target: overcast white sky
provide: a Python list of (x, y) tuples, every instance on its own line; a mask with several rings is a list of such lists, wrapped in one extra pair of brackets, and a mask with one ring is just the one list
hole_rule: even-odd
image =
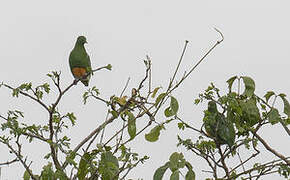
[[(155, 1), (151, 0), (141, 1), (67, 1), (1, 1), (0, 6), (0, 55), (1, 63), (0, 80), (15, 86), (28, 81), (38, 84), (49, 80), (45, 75), (52, 70), (58, 70), (62, 72), (63, 87), (71, 83), (73, 79), (68, 66), (68, 57), (78, 35), (86, 35), (88, 42), (86, 47), (91, 57), (92, 65), (98, 67), (110, 63), (114, 66), (112, 72), (102, 71), (91, 78), (91, 86), (95, 85), (99, 88), (103, 97), (107, 98), (114, 94), (120, 94), (127, 78), (131, 76), (130, 88), (134, 87), (143, 76), (144, 68), (142, 60), (147, 53), (153, 60), (153, 86), (166, 86), (178, 60), (185, 40), (189, 40), (190, 44), (182, 65), (182, 70), (186, 70), (200, 58), (219, 38), (213, 27), (219, 28), (225, 36), (225, 40), (205, 61), (180, 88), (178, 93), (173, 94), (179, 99), (181, 116), (188, 122), (196, 127), (200, 127), (203, 114), (201, 106), (197, 107), (193, 105), (193, 99), (208, 86), (209, 82), (214, 82), (223, 89), (227, 88), (225, 82), (232, 75), (245, 75), (253, 77), (256, 82), (257, 94), (262, 96), (268, 90), (273, 90), (278, 93), (283, 92), (290, 96), (289, 71), (290, 63), (290, 10), (290, 1), (286, 0), (248, 0), (238, 1), (226, 0), (212, 1), (208, 0), (196, 1)], [(100, 102), (90, 101), (85, 107), (82, 103), (82, 95), (86, 88), (81, 84), (77, 84), (64, 98), (60, 106), (62, 112), (75, 112), (78, 118), (77, 125), (67, 133), (73, 137), (73, 146), (105, 119), (105, 108)], [(146, 143), (142, 135), (135, 143), (130, 144), (133, 150), (150, 156), (150, 160), (144, 165), (137, 168), (128, 177), (135, 179), (140, 178), (151, 179), (155, 170), (166, 162), (172, 152), (186, 150), (176, 148), (176, 126), (173, 122), (161, 135), (157, 143)], [(25, 122), (32, 123), (43, 122), (46, 118), (45, 112), (34, 103), (23, 98), (11, 99), (8, 90), (0, 89), (0, 114), (5, 114), (7, 110), (16, 108), (25, 112)], [(263, 137), (271, 142), (272, 147), (289, 156), (289, 137), (284, 133), (278, 124), (274, 129), (264, 131)], [(43, 152), (47, 147), (34, 143), (26, 153), (32, 156), (33, 162), (32, 167), (38, 170), (43, 165), (41, 161)], [(2, 179), (21, 179), (24, 170), (13, 164), (9, 167), (2, 168)], [(191, 161), (198, 179), (203, 179), (207, 175), (201, 172), (206, 166), (201, 160), (186, 152), (186, 158)], [(0, 145), (0, 162), (5, 160), (7, 151)], [(191, 137), (191, 132), (186, 132), (181, 135), (186, 138)], [(51, 102), (52, 98), (45, 101)]]

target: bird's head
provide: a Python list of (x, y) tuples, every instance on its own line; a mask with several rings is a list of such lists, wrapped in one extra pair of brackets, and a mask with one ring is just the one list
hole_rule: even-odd
[(217, 106), (215, 102), (213, 101), (209, 101), (208, 104), (208, 111), (211, 112), (216, 112), (217, 110)]
[(84, 36), (79, 36), (77, 39), (77, 43), (82, 44), (82, 45), (86, 43), (87, 43), (86, 37)]

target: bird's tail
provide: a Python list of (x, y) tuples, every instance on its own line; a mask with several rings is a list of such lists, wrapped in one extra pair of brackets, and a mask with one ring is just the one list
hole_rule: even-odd
[(84, 79), (80, 81), (86, 86), (90, 85), (89, 84), (89, 80), (88, 79)]

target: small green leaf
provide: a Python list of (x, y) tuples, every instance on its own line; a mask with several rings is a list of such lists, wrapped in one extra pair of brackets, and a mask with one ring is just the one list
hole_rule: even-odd
[(266, 98), (266, 102), (268, 102), (268, 100), (269, 100), (271, 96), (275, 95), (276, 94), (272, 91), (268, 91), (264, 96)]
[(15, 89), (13, 89), (12, 94), (13, 97), (18, 97), (19, 95), (20, 90), (17, 88)]
[(171, 177), (170, 175), (170, 180), (179, 180), (179, 170), (175, 170), (177, 171), (172, 172)]
[(159, 94), (160, 95), (156, 98), (155, 103), (156, 108), (157, 107), (162, 99), (166, 96), (166, 93), (163, 93)]
[(73, 112), (71, 113), (67, 113), (67, 116), (71, 122), (72, 125), (75, 125), (76, 118)]
[(162, 179), (164, 175), (164, 174), (169, 167), (169, 162), (166, 163), (166, 164), (158, 168), (155, 172), (153, 178), (153, 180), (162, 180)]
[(30, 175), (28, 171), (26, 169), (25, 173), (24, 171), (23, 180), (30, 180)]
[(110, 112), (114, 118), (117, 118), (119, 116), (117, 112), (118, 111), (113, 111), (115, 110), (111, 111)]
[(277, 95), (280, 96), (282, 98), (284, 105), (284, 111), (283, 111), (289, 118), (290, 116), (290, 105), (286, 98), (286, 95), (281, 93), (282, 94)]
[(50, 158), (51, 154), (52, 153), (49, 153), (45, 155), (44, 158), (45, 159), (46, 159)]
[(86, 104), (87, 100), (87, 99), (89, 96), (89, 92), (85, 92), (83, 95), (83, 103)]
[(240, 77), (242, 78), (245, 85), (245, 90), (243, 94), (244, 96), (249, 97), (253, 96), (254, 95), (255, 87), (255, 83), (253, 79), (249, 77), (245, 76)]
[(136, 135), (136, 119), (133, 114), (134, 113), (132, 113), (128, 111), (126, 111), (126, 113), (128, 116), (128, 132), (129, 134), (131, 139), (135, 139), (134, 138)]
[(237, 76), (234, 76), (232, 77), (226, 81), (228, 83), (228, 87), (230, 93), (231, 91), (233, 82), (237, 79)]
[(151, 96), (153, 98), (155, 98), (155, 94), (156, 95), (158, 91), (161, 87), (158, 87), (154, 89)]
[(160, 132), (162, 128), (162, 126), (160, 125), (155, 126), (148, 134), (145, 134), (145, 139), (150, 142), (154, 142), (158, 140), (159, 138)]
[(280, 121), (280, 116), (278, 110), (276, 108), (272, 108), (268, 115), (269, 119), (269, 121), (272, 125), (275, 124)]
[(112, 65), (110, 64), (109, 64), (105, 67), (107, 68), (105, 69), (112, 70)]

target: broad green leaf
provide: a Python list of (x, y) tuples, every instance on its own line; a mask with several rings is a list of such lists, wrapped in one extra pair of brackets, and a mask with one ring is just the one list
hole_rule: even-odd
[(177, 114), (179, 107), (178, 101), (176, 100), (177, 99), (172, 96), (171, 97), (171, 99), (170, 106), (172, 111), (174, 115)]
[(232, 88), (233, 83), (237, 78), (237, 76), (234, 76), (232, 77), (226, 81), (228, 83), (228, 87), (230, 93)]
[(166, 93), (163, 93), (159, 94), (160, 95), (156, 98), (155, 103), (156, 108), (157, 107), (162, 99), (166, 96)]
[(160, 132), (162, 128), (162, 126), (160, 125), (155, 126), (148, 134), (145, 134), (145, 139), (150, 142), (154, 142), (158, 140), (159, 138)]
[(268, 100), (269, 100), (271, 96), (275, 95), (276, 94), (272, 91), (268, 91), (264, 96), (266, 98), (266, 102), (268, 102)]
[(272, 108), (268, 115), (269, 119), (269, 121), (272, 125), (275, 124), (280, 121), (280, 116), (278, 110), (276, 108)]
[(30, 180), (30, 175), (28, 171), (26, 169), (25, 173), (24, 171), (23, 180)]
[(102, 178), (102, 180), (116, 180), (118, 179), (119, 167), (118, 160), (110, 151), (102, 153), (101, 158), (101, 160), (99, 166), (99, 173), (101, 174)]
[(133, 114), (134, 113), (129, 112), (131, 111), (126, 111), (126, 113), (128, 116), (128, 132), (129, 134), (131, 139), (133, 139), (136, 135), (136, 119)]
[(151, 96), (152, 98), (156, 98), (155, 97), (158, 91), (161, 87), (158, 87), (154, 89)]
[(193, 170), (191, 169), (189, 170), (188, 171), (185, 177), (185, 180), (195, 180), (195, 174)]
[(179, 180), (179, 170), (175, 170), (177, 171), (172, 172), (171, 177), (170, 175), (170, 180)]
[(254, 95), (255, 87), (255, 83), (253, 79), (249, 77), (245, 76), (240, 77), (242, 78), (245, 85), (245, 90), (243, 94), (244, 96), (249, 97), (253, 96)]
[(182, 153), (175, 152), (173, 153), (172, 153), (169, 159), (170, 161), (169, 160), (170, 165), (169, 167), (172, 172), (173, 172), (179, 169), (180, 168), (184, 168), (185, 164), (186, 163)]
[(286, 95), (281, 93), (281, 94), (278, 95), (282, 98), (284, 105), (284, 111), (283, 111), (289, 118), (290, 116), (290, 105), (286, 98)]
[(166, 163), (166, 164), (158, 168), (155, 172), (153, 178), (153, 180), (162, 180), (162, 179), (164, 175), (164, 174), (169, 167), (169, 162)]
[(77, 174), (78, 179), (81, 180), (85, 179), (86, 174), (87, 176), (89, 164), (90, 163), (91, 155), (89, 153), (85, 153), (81, 158), (80, 163), (79, 161), (79, 166)]

